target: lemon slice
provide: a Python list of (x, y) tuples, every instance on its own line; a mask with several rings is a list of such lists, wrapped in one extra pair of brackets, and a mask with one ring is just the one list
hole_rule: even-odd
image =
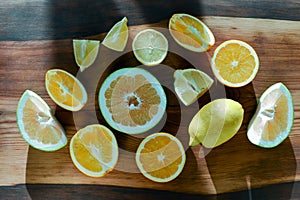
[(262, 95), (259, 100), (259, 103), (256, 112), (249, 123), (247, 135), (249, 140), (254, 144), (262, 147), (269, 148), (275, 147), (285, 140), (289, 135), (291, 131), (293, 125), (294, 117), (294, 111), (292, 98), (291, 94), (288, 89), (284, 84), (280, 83), (276, 83), (268, 88)]
[(160, 64), (165, 58), (167, 56), (168, 48), (168, 42), (165, 36), (161, 33), (155, 30), (151, 29), (147, 29), (138, 33), (135, 37), (132, 44), (132, 47), (134, 54), (138, 61), (147, 66), (152, 66)]
[(113, 50), (118, 51), (123, 51), (127, 43), (128, 37), (128, 32), (127, 21), (128, 21), (126, 17), (123, 18), (123, 19), (115, 24), (108, 33), (104, 39), (102, 43), (105, 46)]
[(187, 14), (181, 13), (183, 14), (174, 14), (169, 21), (169, 29), (171, 34), (173, 38), (178, 44), (187, 49), (196, 52), (201, 52), (206, 51), (212, 47), (214, 45), (215, 41), (214, 35), (204, 22), (193, 16)]
[(183, 70), (176, 70), (174, 73), (174, 79), (175, 79), (174, 83), (175, 91), (178, 96), (183, 103), (187, 106), (193, 103), (207, 91), (209, 90), (213, 83), (213, 80), (205, 73), (199, 70), (195, 69), (187, 69)]
[(246, 85), (252, 81), (255, 77), (258, 71), (259, 67), (259, 60), (257, 55), (254, 49), (248, 44), (242, 41), (236, 40), (228, 40), (217, 47), (212, 58), (212, 70), (217, 79), (223, 84), (230, 87), (241, 87)]
[(159, 123), (165, 113), (166, 105), (166, 95), (160, 83), (152, 74), (145, 70), (140, 68), (123, 68), (114, 72), (107, 77), (101, 86), (98, 99), (101, 112), (105, 120), (115, 129), (125, 133), (132, 134), (142, 133), (152, 128)]
[(145, 177), (153, 181), (163, 183), (168, 182), (174, 179), (179, 176), (183, 169), (185, 164), (186, 158), (185, 151), (180, 141), (175, 137), (170, 134), (166, 133), (154, 133), (144, 139), (139, 146), (136, 155), (136, 162), (139, 169)]
[(63, 70), (57, 69), (47, 70), (45, 81), (47, 91), (52, 100), (58, 105), (67, 110), (72, 111), (77, 111), (79, 110), (86, 104), (87, 100), (87, 93), (84, 87), (80, 81), (75, 77), (71, 74)]
[(23, 94), (19, 101), (16, 114), (17, 123), (20, 133), (25, 141), (31, 146), (37, 149), (45, 151), (55, 151), (63, 147), (67, 144), (67, 139), (65, 135), (65, 132), (61, 125), (52, 114), (50, 109), (46, 102), (38, 95), (32, 91), (26, 90)]
[(115, 137), (113, 133), (109, 129), (102, 125), (97, 124), (93, 125), (90, 125), (78, 131), (72, 138), (70, 144), (70, 152), (71, 158), (75, 166), (83, 173), (88, 176), (95, 177), (101, 177), (112, 171), (116, 164), (118, 159), (118, 145)]
[(208, 148), (213, 148), (218, 146), (226, 142), (230, 139), (237, 133), (241, 126), (243, 121), (244, 111), (240, 103), (230, 99), (217, 99), (207, 104), (201, 108), (199, 112), (195, 115), (190, 123), (188, 131), (190, 135), (190, 146), (194, 146), (200, 143), (204, 146)]
[(97, 57), (99, 49), (99, 46), (100, 42), (96, 40), (75, 40), (77, 39), (73, 40), (73, 47), (75, 60), (80, 69), (81, 72), (92, 65), (95, 61)]

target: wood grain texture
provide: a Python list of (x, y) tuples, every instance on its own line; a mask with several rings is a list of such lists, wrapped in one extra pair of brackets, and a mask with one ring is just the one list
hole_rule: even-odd
[(280, 0), (253, 0), (249, 1), (239, 0), (190, 0), (187, 2), (180, 0), (173, 0), (155, 1), (117, 0), (103, 0), (99, 1), (93, 0), (88, 0), (84, 1), (78, 0), (67, 0), (63, 1), (57, 0), (29, 0), (25, 1), (21, 0), (11, 0), (9, 1), (2, 1), (0, 5), (0, 19), (1, 23), (0, 40), (37, 40), (62, 39), (94, 35), (108, 31), (113, 24), (125, 16), (129, 19), (129, 25), (137, 25), (153, 23), (170, 18), (173, 13), (183, 12), (198, 16), (219, 16), (238, 17), (261, 18), (295, 20), (300, 20), (299, 12), (300, 8), (300, 2), (296, 0), (288, 0), (284, 1)]
[[(298, 167), (300, 158), (300, 86), (299, 82), (300, 62), (300, 31), (300, 22), (295, 22), (280, 20), (254, 19), (222, 17), (202, 17), (216, 36), (216, 45), (207, 53), (194, 53), (186, 51), (173, 42), (166, 31), (171, 50), (163, 64), (157, 67), (149, 69), (152, 73), (156, 74), (164, 85), (168, 98), (167, 116), (164, 122), (156, 128), (171, 132), (180, 138), (186, 148), (188, 143), (187, 126), (191, 118), (201, 106), (212, 99), (226, 97), (239, 101), (245, 109), (245, 117), (242, 128), (235, 137), (228, 142), (213, 150), (203, 149), (199, 146), (187, 149), (187, 163), (182, 174), (175, 180), (166, 184), (160, 184), (152, 182), (145, 178), (138, 172), (134, 159), (134, 152), (142, 138), (146, 134), (135, 137), (115, 132), (120, 146), (120, 158), (115, 170), (104, 177), (96, 179), (87, 177), (79, 172), (70, 161), (68, 146), (56, 152), (46, 153), (28, 147), (19, 134), (15, 120), (15, 112), (18, 100), (25, 89), (30, 89), (38, 93), (55, 111), (57, 117), (65, 127), (69, 140), (77, 129), (92, 123), (105, 123), (100, 114), (96, 100), (97, 92), (104, 77), (112, 71), (122, 67), (139, 65), (130, 51), (132, 37), (126, 47), (127, 54), (120, 54), (101, 47), (99, 55), (94, 65), (84, 72), (79, 73), (74, 60), (71, 39), (48, 41), (0, 42), (0, 146), (1, 174), (0, 185), (10, 185), (22, 183), (33, 184), (37, 183), (70, 184), (87, 184), (121, 186), (133, 188), (143, 188), (199, 194), (212, 194), (245, 190), (250, 187), (255, 188), (276, 184), (291, 182), (300, 180)], [(214, 50), (219, 44), (228, 39), (238, 39), (246, 41), (254, 47), (260, 58), (261, 66), (256, 78), (251, 84), (238, 89), (226, 88), (216, 81), (210, 92), (190, 107), (184, 108), (177, 99), (172, 88), (172, 70), (179, 68), (196, 67), (212, 75), (209, 65), (210, 58)], [(264, 149), (253, 146), (246, 138), (246, 128), (257, 104), (257, 99), (268, 86), (279, 81), (285, 83), (292, 93), (295, 107), (295, 117), (293, 130), (289, 138), (276, 148), (272, 149)], [(44, 85), (44, 77), (47, 70), (53, 68), (59, 68), (67, 70), (77, 76), (85, 85), (89, 94), (89, 102), (82, 111), (75, 113), (64, 110), (54, 104), (47, 94)], [(130, 26), (130, 32), (134, 35), (138, 31), (147, 27), (166, 27), (167, 22), (163, 21), (158, 24)], [(102, 40), (105, 34), (88, 37)], [(293, 191), (292, 185), (286, 190)], [(12, 177), (12, 168), (16, 170)]]

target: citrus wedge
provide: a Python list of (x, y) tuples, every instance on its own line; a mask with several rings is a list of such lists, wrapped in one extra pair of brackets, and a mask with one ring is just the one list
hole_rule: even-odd
[(75, 77), (71, 74), (63, 70), (57, 69), (47, 70), (45, 81), (47, 91), (52, 100), (58, 105), (67, 110), (72, 111), (77, 111), (81, 109), (85, 104), (87, 101), (87, 93), (84, 87), (80, 81)]
[(294, 111), (292, 98), (291, 94), (288, 89), (284, 84), (280, 83), (276, 83), (268, 88), (262, 95), (259, 100), (258, 106), (256, 112), (249, 123), (248, 130), (247, 134), (248, 138), (252, 143), (261, 147), (270, 148), (275, 147), (285, 140), (289, 135), (291, 131), (293, 125), (294, 115)]
[(102, 43), (106, 47), (116, 51), (123, 51), (127, 43), (128, 37), (128, 32), (127, 21), (128, 21), (126, 17), (124, 17), (121, 21), (117, 22), (110, 30), (104, 39)]
[(180, 141), (175, 137), (170, 134), (166, 133), (154, 133), (145, 138), (138, 147), (136, 155), (136, 162), (139, 169), (144, 176), (149, 179), (156, 182), (168, 182), (174, 179), (179, 176), (183, 169), (185, 164), (186, 158), (185, 151)]
[(77, 39), (73, 40), (73, 47), (75, 60), (80, 69), (81, 73), (83, 71), (94, 63), (96, 58), (98, 54), (100, 41), (94, 40), (75, 40)]
[(138, 61), (147, 66), (152, 66), (160, 64), (165, 58), (167, 56), (168, 48), (168, 42), (166, 38), (163, 34), (158, 31), (151, 29), (147, 29), (138, 33), (135, 37), (132, 44), (132, 47), (134, 54)]
[(108, 76), (101, 86), (98, 99), (101, 112), (106, 121), (115, 129), (125, 133), (133, 134), (145, 132), (155, 126), (161, 120), (165, 113), (166, 105), (166, 96), (162, 87), (156, 78), (152, 74), (145, 70), (140, 68), (124, 68), (114, 72)]
[(74, 164), (80, 171), (88, 176), (95, 177), (101, 177), (112, 171), (116, 164), (118, 159), (118, 147), (116, 139), (113, 133), (109, 129), (102, 125), (96, 124), (94, 125), (89, 125), (84, 128), (79, 130), (72, 138), (70, 144), (70, 152), (71, 158)]
[(230, 87), (241, 87), (246, 85), (252, 81), (255, 77), (258, 71), (259, 67), (259, 60), (257, 55), (254, 49), (248, 44), (242, 41), (236, 40), (228, 40), (217, 47), (212, 58), (212, 70), (217, 79), (223, 84)]
[(177, 95), (183, 103), (187, 106), (193, 103), (207, 91), (209, 90), (213, 83), (213, 80), (205, 73), (199, 70), (195, 69), (187, 69), (183, 70), (176, 70), (174, 73), (174, 79), (175, 79), (174, 83), (175, 91)]
[(214, 44), (215, 43), (215, 39), (213, 34), (209, 28), (202, 21), (195, 17), (187, 14), (174, 14), (169, 21), (169, 30), (173, 38), (178, 44), (187, 49), (196, 52), (201, 52), (206, 51), (211, 48)]
[(243, 121), (244, 111), (240, 103), (230, 99), (217, 99), (207, 104), (201, 108), (199, 112), (195, 115), (190, 123), (188, 131), (190, 136), (190, 146), (194, 146), (200, 143), (204, 146), (208, 148), (213, 148), (218, 146), (226, 142), (230, 139), (237, 133), (241, 126)]
[(52, 114), (50, 109), (46, 102), (38, 95), (32, 91), (26, 90), (23, 94), (19, 101), (16, 114), (17, 123), (20, 133), (25, 141), (31, 146), (37, 149), (45, 151), (55, 151), (63, 147), (67, 144), (67, 139), (65, 135), (65, 132), (61, 125)]

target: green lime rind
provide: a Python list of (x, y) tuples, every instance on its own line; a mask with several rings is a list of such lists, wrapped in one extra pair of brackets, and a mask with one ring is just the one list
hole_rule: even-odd
[[(294, 120), (294, 108), (293, 99), (291, 94), (289, 90), (283, 83), (279, 82), (272, 85), (264, 91), (259, 100), (259, 102), (255, 113), (250, 121), (249, 126), (248, 124), (247, 136), (249, 140), (251, 143), (260, 147), (267, 148), (273, 148), (277, 146), (283, 142), (290, 134), (293, 126)], [(262, 129), (259, 130), (261, 131), (254, 130), (254, 124), (257, 119), (265, 109), (261, 108), (265, 98), (272, 92), (276, 90), (280, 90), (281, 94), (286, 96), (288, 100), (288, 113), (287, 126), (285, 130), (280, 132), (276, 134), (277, 136), (274, 140), (270, 141), (263, 140), (262, 137)]]
[[(44, 100), (38, 95), (32, 91), (30, 90), (26, 90), (21, 97), (18, 103), (16, 114), (16, 120), (17, 124), (20, 134), (26, 143), (27, 143), (32, 147), (36, 149), (48, 152), (50, 152), (58, 150), (66, 146), (67, 142), (67, 138), (65, 134), (65, 132), (61, 125), (56, 119), (51, 112), (50, 108)], [(22, 119), (23, 117), (23, 111), (25, 103), (29, 98), (35, 99), (35, 103), (36, 103), (43, 107), (43, 112), (50, 118), (51, 118), (52, 122), (56, 124), (55, 128), (61, 132), (62, 133), (62, 137), (60, 141), (56, 144), (45, 144), (30, 138), (28, 134), (24, 128), (24, 124)]]
[(190, 123), (188, 131), (190, 136), (190, 140), (189, 145), (194, 146), (200, 143), (207, 148), (214, 148), (226, 142), (232, 138), (236, 134), (240, 128), (242, 124), (244, 115), (244, 110), (239, 102), (229, 99), (218, 99), (209, 103), (202, 107), (196, 115), (195, 115)]

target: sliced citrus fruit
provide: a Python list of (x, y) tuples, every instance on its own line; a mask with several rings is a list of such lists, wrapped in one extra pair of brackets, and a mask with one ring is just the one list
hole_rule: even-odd
[(173, 38), (178, 44), (187, 49), (196, 52), (202, 52), (207, 50), (213, 46), (215, 42), (215, 39), (213, 34), (209, 28), (202, 21), (195, 17), (187, 14), (174, 14), (169, 21), (169, 29), (171, 34)]
[(230, 99), (217, 99), (207, 104), (201, 108), (199, 112), (195, 115), (190, 123), (188, 131), (190, 136), (190, 146), (194, 146), (200, 143), (204, 146), (208, 148), (213, 148), (218, 146), (226, 142), (230, 139), (237, 133), (241, 126), (243, 121), (244, 111), (240, 103)]
[(174, 73), (174, 79), (175, 79), (174, 83), (175, 91), (178, 96), (183, 103), (187, 106), (193, 103), (207, 91), (209, 90), (213, 83), (213, 80), (205, 73), (199, 70), (195, 69), (186, 69), (182, 70), (176, 70)]
[(249, 123), (247, 135), (249, 140), (254, 144), (263, 147), (267, 148), (271, 148), (277, 146), (287, 138), (291, 131), (293, 125), (294, 117), (294, 111), (292, 98), (291, 94), (288, 89), (284, 84), (280, 83), (276, 83), (268, 88), (262, 95), (259, 100), (258, 106), (256, 112)]
[(22, 136), (27, 143), (31, 146), (37, 149), (45, 151), (54, 151), (59, 149), (63, 147), (67, 144), (67, 139), (65, 135), (65, 132), (60, 123), (56, 119), (51, 112), (50, 108), (44, 100), (37, 94), (30, 90), (26, 90), (23, 94), (19, 101), (16, 114), (17, 122), (18, 127)]
[(101, 86), (98, 99), (101, 112), (107, 122), (115, 129), (125, 133), (133, 134), (145, 132), (155, 126), (161, 119), (164, 116), (166, 107), (166, 95), (160, 83), (152, 74), (145, 70), (140, 68), (124, 68), (114, 72), (108, 76)]
[(94, 177), (99, 177), (103, 176), (109, 172), (112, 171), (116, 164), (118, 159), (118, 147), (116, 139), (113, 133), (106, 127), (102, 125), (96, 124), (94, 125), (89, 125), (84, 128), (79, 130), (72, 138), (70, 144), (70, 152), (71, 158), (75, 166), (83, 173), (89, 176)]
[(127, 43), (128, 37), (128, 32), (127, 21), (128, 21), (126, 17), (124, 17), (121, 21), (117, 22), (110, 30), (104, 39), (102, 43), (105, 46), (113, 50), (118, 51), (123, 51)]
[(94, 40), (79, 40), (75, 39), (74, 41), (73, 39), (73, 47), (75, 60), (80, 69), (81, 73), (83, 71), (94, 63), (96, 58), (98, 54), (100, 41)]
[(75, 77), (71, 74), (63, 70), (57, 69), (47, 70), (45, 82), (47, 91), (52, 100), (58, 105), (67, 110), (72, 111), (77, 111), (81, 109), (85, 104), (87, 101), (87, 93), (84, 87), (80, 81)]
[(139, 169), (144, 176), (149, 179), (156, 182), (168, 182), (174, 179), (179, 176), (183, 169), (185, 164), (186, 158), (185, 151), (180, 141), (175, 137), (170, 134), (166, 133), (154, 133), (145, 138), (138, 147), (136, 155), (136, 162)]
[(132, 44), (132, 47), (134, 54), (138, 61), (147, 66), (152, 66), (160, 64), (165, 58), (167, 56), (168, 48), (168, 42), (166, 38), (163, 34), (158, 31), (151, 29), (147, 29), (138, 33), (135, 37)]
[(259, 67), (259, 60), (257, 55), (254, 49), (248, 44), (242, 41), (236, 40), (228, 40), (217, 47), (214, 53), (212, 60), (212, 70), (217, 79), (222, 83), (230, 87), (241, 87), (246, 85), (252, 81), (255, 77), (258, 71)]

